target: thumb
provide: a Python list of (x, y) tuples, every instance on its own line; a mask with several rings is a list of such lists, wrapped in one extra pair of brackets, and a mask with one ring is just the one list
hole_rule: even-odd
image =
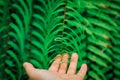
[(30, 78), (32, 77), (32, 73), (33, 75), (35, 71), (36, 70), (31, 63), (25, 62), (23, 65), (23, 66), (25, 69), (25, 70)]

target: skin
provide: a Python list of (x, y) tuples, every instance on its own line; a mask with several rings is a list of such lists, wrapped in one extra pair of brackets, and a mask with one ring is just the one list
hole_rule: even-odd
[[(48, 70), (41, 69), (37, 69), (33, 67), (33, 65), (27, 62), (26, 61), (23, 65), (28, 75), (31, 80), (83, 80), (85, 75), (86, 75), (87, 69), (87, 65), (85, 64), (83, 64), (77, 74), (76, 73), (76, 68), (78, 61), (78, 55), (75, 53), (73, 53), (71, 59), (71, 61), (69, 67), (68, 66), (68, 61), (69, 55), (67, 54), (63, 54), (62, 56), (60, 55), (56, 56), (55, 60), (52, 64)], [(68, 71), (66, 73), (66, 71), (68, 67)]]

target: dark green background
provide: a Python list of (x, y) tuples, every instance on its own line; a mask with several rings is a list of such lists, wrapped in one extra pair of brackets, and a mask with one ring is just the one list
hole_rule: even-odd
[(88, 72), (85, 79), (88, 80), (120, 80), (120, 0), (0, 0), (0, 80), (29, 80), (22, 66), (25, 61), (31, 62), (35, 67), (40, 68), (48, 69), (49, 66), (57, 54), (69, 53), (71, 55), (73, 51), (78, 53), (79, 57), (78, 70), (83, 62), (88, 64)]

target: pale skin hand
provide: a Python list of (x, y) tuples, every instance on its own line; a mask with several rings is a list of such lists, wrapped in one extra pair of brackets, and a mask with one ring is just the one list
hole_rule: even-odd
[[(62, 56), (60, 55), (55, 58), (55, 60), (50, 67), (49, 70), (39, 69), (34, 68), (33, 65), (27, 62), (26, 61), (23, 65), (27, 73), (31, 80), (83, 80), (85, 75), (86, 75), (87, 69), (87, 65), (85, 64), (83, 64), (81, 68), (76, 75), (76, 68), (78, 60), (78, 56), (75, 52), (74, 54), (72, 54), (71, 60), (67, 73), (66, 70), (68, 65), (68, 61), (69, 55), (67, 54), (63, 54)], [(62, 64), (61, 62), (62, 60)]]

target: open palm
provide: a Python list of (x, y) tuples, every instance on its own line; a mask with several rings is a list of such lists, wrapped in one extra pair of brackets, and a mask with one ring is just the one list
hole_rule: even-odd
[(87, 71), (87, 65), (85, 64), (83, 64), (81, 68), (77, 74), (76, 73), (76, 68), (78, 60), (78, 56), (75, 52), (73, 55), (72, 53), (71, 61), (68, 69), (67, 71), (68, 61), (69, 56), (68, 54), (58, 55), (55, 59), (55, 60), (50, 67), (49, 70), (39, 69), (34, 68), (32, 64), (26, 62), (25, 64), (24, 62), (24, 67), (27, 73), (31, 80), (83, 80), (85, 75)]

